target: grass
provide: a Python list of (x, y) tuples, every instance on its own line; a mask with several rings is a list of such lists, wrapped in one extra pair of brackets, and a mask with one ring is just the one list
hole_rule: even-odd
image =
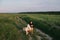
[(52, 40), (59, 40), (60, 38), (59, 39), (60, 35), (60, 15), (52, 15), (44, 14), (46, 15), (42, 14), (26, 14), (28, 15), (21, 18), (26, 21), (28, 23), (30, 22), (28, 21), (33, 21), (34, 24), (36, 28), (41, 29), (41, 30), (49, 35), (55, 39)]
[[(28, 36), (25, 35), (24, 32), (20, 31), (22, 28), (26, 26), (26, 24), (30, 22), (31, 21), (33, 21), (35, 27), (41, 30), (55, 39), (52, 40), (56, 40), (60, 39), (59, 36), (60, 38), (60, 15), (55, 15), (41, 14), (0, 14), (0, 40), (28, 40)], [(16, 16), (18, 16), (24, 20), (24, 21), (17, 19)], [(34, 38), (36, 37), (33, 35), (33, 40), (36, 40)], [(27, 22), (24, 22), (25, 21)], [(16, 25), (16, 23), (17, 23), (17, 24)]]
[[(7, 17), (2, 15), (2, 17), (0, 17), (0, 40), (18, 40), (19, 39), (19, 34), (20, 34), (20, 32), (18, 32), (18, 29), (15, 27), (15, 25), (12, 24), (14, 23), (14, 20), (12, 20), (12, 17), (8, 17), (8, 16)], [(8, 18), (7, 18), (8, 17)]]

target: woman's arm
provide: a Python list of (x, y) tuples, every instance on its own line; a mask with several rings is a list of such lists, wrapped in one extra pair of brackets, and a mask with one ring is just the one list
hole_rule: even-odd
[(30, 25), (28, 23), (27, 27), (30, 28)]

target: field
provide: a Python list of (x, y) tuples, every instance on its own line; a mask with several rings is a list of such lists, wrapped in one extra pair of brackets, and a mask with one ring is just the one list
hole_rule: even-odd
[[(34, 28), (36, 28), (40, 30), (46, 34), (52, 37), (53, 39), (54, 40), (59, 40), (60, 38), (60, 15), (54, 15), (50, 14), (52, 15), (44, 14), (0, 14), (0, 40), (29, 40), (29, 37), (28, 39), (29, 36), (26, 36), (24, 32), (22, 30), (23, 27), (27, 25), (27, 22), (28, 24), (31, 20), (33, 22), (34, 26)], [(36, 38), (34, 35), (37, 35), (35, 34), (33, 35), (32, 39), (33, 38), (32, 40), (38, 40), (34, 38)], [(16, 18), (17, 15), (20, 19)], [(46, 40), (48, 39), (44, 39), (42, 40)], [(33, 32), (35, 33), (37, 32)]]

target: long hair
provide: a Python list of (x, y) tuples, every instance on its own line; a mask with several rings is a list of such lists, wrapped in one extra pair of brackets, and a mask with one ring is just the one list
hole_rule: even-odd
[(32, 22), (31, 24), (32, 21), (29, 23), (30, 27), (34, 26)]

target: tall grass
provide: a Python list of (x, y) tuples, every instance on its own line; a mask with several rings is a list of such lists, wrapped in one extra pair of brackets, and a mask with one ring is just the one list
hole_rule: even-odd
[(11, 15), (7, 14), (0, 14), (0, 40), (21, 40), (20, 33), (19, 31), (14, 24), (13, 24), (15, 19), (14, 18), (15, 15), (9, 14)]
[[(59, 40), (60, 38), (59, 37), (60, 37), (60, 27), (59, 26), (60, 25), (60, 21), (59, 20), (60, 20), (60, 15), (51, 15), (51, 16), (48, 16), (48, 15), (35, 15), (34, 16), (31, 14), (31, 16), (29, 15), (28, 16), (21, 17), (22, 19), (25, 20), (28, 24), (31, 21), (34, 23), (34, 27), (35, 27), (43, 31), (44, 32), (51, 36), (51, 37), (53, 37), (53, 40)], [(40, 18), (43, 18), (43, 20), (40, 19)], [(56, 22), (59, 24), (59, 25), (56, 24)], [(47, 18), (49, 18), (47, 19)], [(44, 20), (44, 19), (46, 19)], [(47, 16), (47, 17), (46, 16)], [(51, 16), (52, 16), (52, 17)]]
[[(27, 36), (22, 32), (19, 31), (19, 29), (23, 28), (26, 24), (26, 23), (20, 20), (19, 19), (19, 22), (17, 18), (15, 21), (15, 17), (18, 16), (24, 20), (28, 23), (31, 21), (33, 21), (34, 27), (35, 27), (41, 30), (47, 34), (53, 37), (54, 39), (55, 40), (59, 40), (60, 38), (59, 39), (60, 35), (60, 27), (59, 29), (60, 25), (60, 15), (49, 15), (45, 14), (47, 15), (41, 14), (0, 14), (0, 40), (28, 40), (28, 36)], [(17, 20), (18, 22), (18, 24), (15, 23)], [(26, 38), (25, 39), (25, 37), (26, 37)], [(34, 38), (35, 38), (35, 37), (34, 36)]]

